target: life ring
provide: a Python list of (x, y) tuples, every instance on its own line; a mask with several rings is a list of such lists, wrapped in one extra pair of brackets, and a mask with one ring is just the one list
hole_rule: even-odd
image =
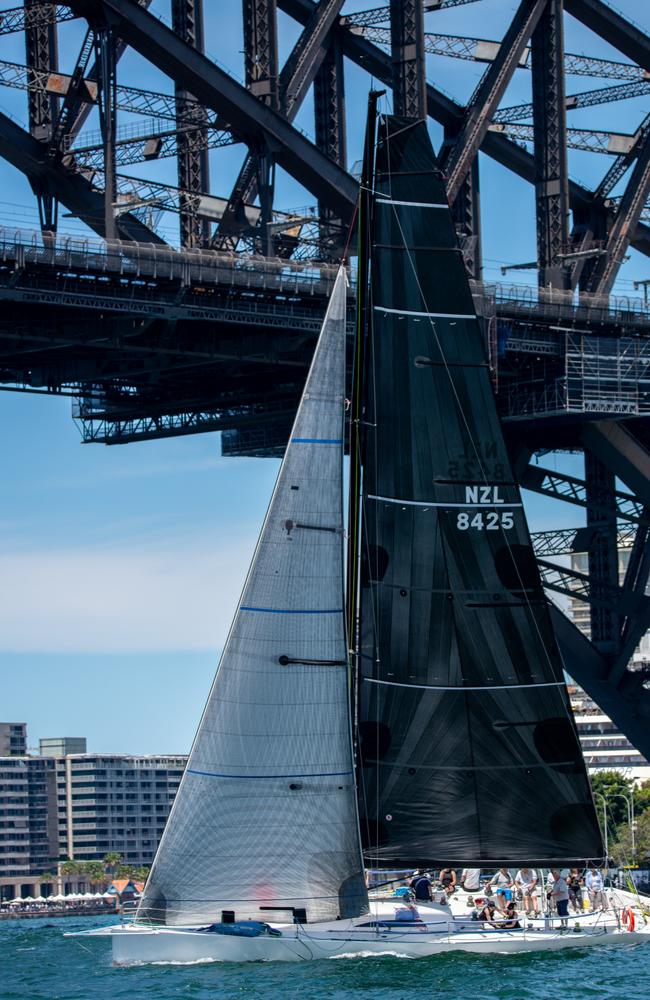
[(624, 907), (621, 914), (623, 926), (627, 929), (628, 932), (634, 932), (635, 928), (635, 916), (631, 907)]

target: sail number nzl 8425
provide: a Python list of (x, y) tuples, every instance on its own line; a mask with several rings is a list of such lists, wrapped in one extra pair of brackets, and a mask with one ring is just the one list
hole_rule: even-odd
[(459, 530), (495, 531), (500, 529), (507, 530), (514, 528), (514, 516), (512, 510), (488, 510), (484, 513), (481, 509), (473, 512), (472, 508), (519, 507), (521, 503), (507, 504), (499, 494), (499, 486), (483, 486), (465, 486), (465, 502), (462, 506), (469, 508), (457, 513), (456, 520), (456, 525)]

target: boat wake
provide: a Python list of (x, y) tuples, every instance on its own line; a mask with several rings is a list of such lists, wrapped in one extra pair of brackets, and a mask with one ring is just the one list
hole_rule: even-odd
[(369, 951), (360, 951), (338, 954), (330, 956), (330, 960), (349, 959), (365, 959), (370, 958), (381, 959), (386, 958), (413, 959), (415, 956), (392, 950), (388, 950), (381, 952)]
[(192, 960), (158, 960), (149, 962), (145, 961), (131, 963), (134, 965), (178, 966), (190, 966), (222, 963), (224, 959), (212, 957), (203, 957)]

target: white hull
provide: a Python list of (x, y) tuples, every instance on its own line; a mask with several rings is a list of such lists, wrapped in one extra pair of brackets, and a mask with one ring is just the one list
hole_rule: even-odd
[[(428, 957), (453, 951), (483, 954), (500, 954), (604, 946), (626, 946), (650, 940), (650, 924), (646, 924), (640, 911), (636, 908), (636, 929), (632, 932), (620, 927), (613, 910), (606, 914), (586, 914), (569, 918), (569, 929), (561, 930), (558, 922), (535, 921), (515, 930), (477, 929), (475, 923), (455, 917), (435, 906), (419, 906), (424, 925), (395, 925), (375, 928), (362, 925), (373, 919), (385, 920), (394, 917), (394, 903), (382, 902), (373, 905), (373, 914), (353, 920), (305, 925), (277, 925), (283, 936), (240, 937), (201, 931), (195, 928), (147, 927), (134, 924), (100, 929), (89, 934), (111, 936), (114, 965), (123, 966), (151, 963), (190, 963), (220, 961), (237, 962), (260, 961), (299, 961), (349, 957), (392, 956), (410, 958)], [(624, 899), (619, 904), (628, 905)]]

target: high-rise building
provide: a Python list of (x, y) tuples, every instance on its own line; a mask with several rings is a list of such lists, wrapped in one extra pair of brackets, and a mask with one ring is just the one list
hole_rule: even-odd
[(39, 739), (39, 752), (41, 757), (61, 757), (71, 754), (85, 754), (87, 751), (87, 742), (85, 737), (53, 737)]
[(151, 865), (187, 760), (186, 756), (138, 756), (91, 754), (75, 755), (56, 759), (58, 806), (59, 855), (79, 861), (100, 860), (108, 853), (119, 853), (126, 864)]
[(0, 878), (10, 878), (46, 872), (56, 865), (59, 854), (58, 830), (56, 818), (56, 778), (53, 760), (8, 755), (0, 758)]
[[(119, 853), (125, 863), (138, 866), (151, 864), (186, 764), (186, 756), (136, 756), (86, 753), (86, 741), (81, 736), (41, 739), (39, 756), (28, 756), (25, 751), (26, 724), (0, 723), (1, 750), (0, 759), (0, 893), (11, 883), (17, 884), (55, 870), (58, 862), (66, 860), (85, 861), (101, 860), (109, 853)], [(20, 748), (23, 753), (18, 757), (13, 751)], [(69, 752), (78, 748), (83, 752)]]
[(13, 756), (22, 756), (26, 754), (26, 723), (4, 723), (0, 722), (0, 757)]

